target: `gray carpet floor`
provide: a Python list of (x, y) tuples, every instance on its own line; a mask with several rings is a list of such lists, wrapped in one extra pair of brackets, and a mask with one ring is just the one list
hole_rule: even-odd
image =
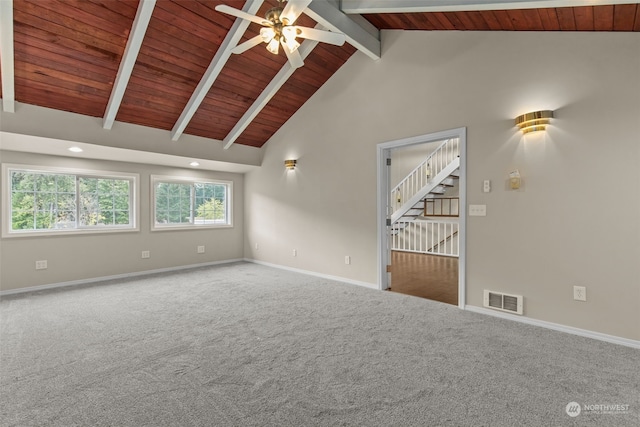
[[(640, 351), (461, 310), (453, 306), (403, 295), (373, 290), (244, 262), (168, 274), (8, 296), (0, 300), (0, 422), (2, 426), (560, 426), (640, 426)], [(583, 408), (579, 415), (571, 418), (565, 410), (570, 402), (578, 402)]]

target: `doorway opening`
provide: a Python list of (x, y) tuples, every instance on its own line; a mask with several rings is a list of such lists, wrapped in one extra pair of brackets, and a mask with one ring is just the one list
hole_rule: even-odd
[(380, 290), (392, 290), (455, 304), (464, 309), (465, 303), (466, 157), (466, 127), (449, 130), (378, 144), (378, 282)]

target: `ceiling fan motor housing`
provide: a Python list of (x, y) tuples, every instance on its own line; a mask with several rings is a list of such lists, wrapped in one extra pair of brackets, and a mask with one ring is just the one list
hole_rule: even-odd
[(280, 18), (283, 10), (283, 8), (279, 7), (275, 7), (270, 9), (266, 12), (265, 18), (275, 26), (278, 25), (287, 25), (289, 21), (285, 18), (283, 18), (283, 19), (288, 22), (283, 22)]

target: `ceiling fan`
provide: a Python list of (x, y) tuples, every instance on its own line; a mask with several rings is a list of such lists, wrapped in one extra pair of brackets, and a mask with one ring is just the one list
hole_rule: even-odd
[(298, 68), (304, 65), (303, 59), (297, 49), (300, 45), (296, 39), (298, 37), (304, 39), (314, 40), (340, 46), (345, 42), (346, 38), (344, 34), (294, 25), (296, 20), (312, 0), (288, 0), (286, 6), (282, 7), (285, 0), (278, 0), (278, 6), (268, 9), (265, 19), (225, 5), (219, 5), (215, 7), (217, 11), (254, 22), (263, 26), (258, 35), (238, 45), (231, 52), (239, 54), (263, 42), (267, 44), (266, 49), (273, 54), (278, 54), (281, 45), (292, 67)]

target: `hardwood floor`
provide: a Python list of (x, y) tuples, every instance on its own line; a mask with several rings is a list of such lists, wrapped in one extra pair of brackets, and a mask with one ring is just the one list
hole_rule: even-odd
[(430, 299), (456, 305), (458, 304), (458, 258), (393, 251), (392, 256), (391, 291)]

